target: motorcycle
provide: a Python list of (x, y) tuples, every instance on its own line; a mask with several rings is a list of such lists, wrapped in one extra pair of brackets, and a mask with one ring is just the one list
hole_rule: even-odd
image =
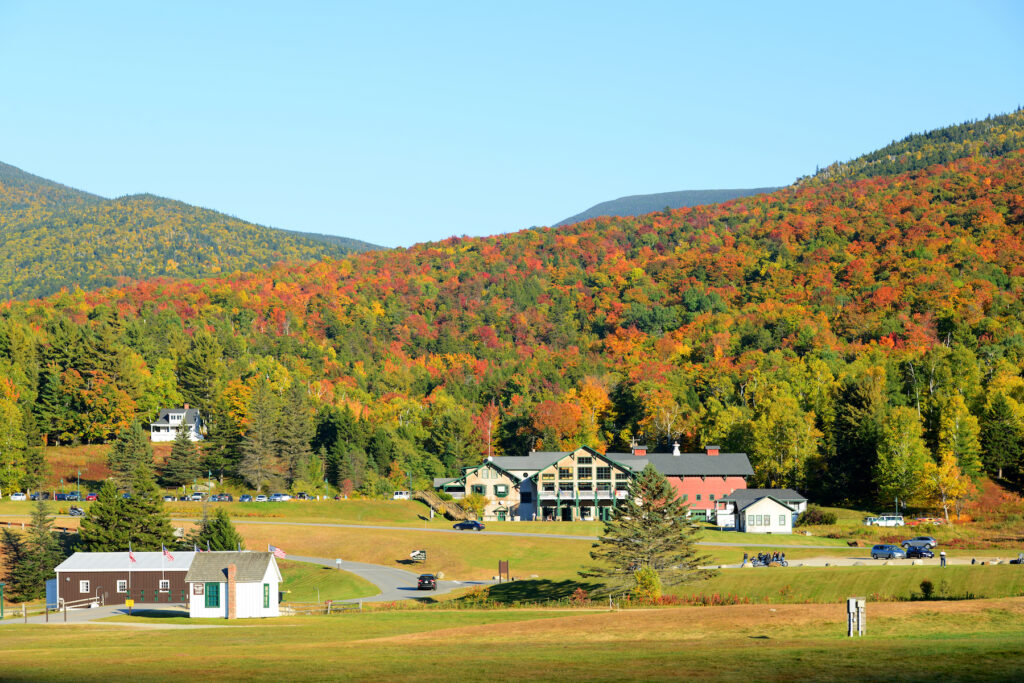
[(69, 510), (70, 516), (84, 516), (85, 514), (84, 509), (78, 506), (72, 506)]

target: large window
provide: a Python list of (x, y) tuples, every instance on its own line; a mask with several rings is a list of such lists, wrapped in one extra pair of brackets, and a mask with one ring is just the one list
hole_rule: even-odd
[(542, 481), (552, 481), (555, 479), (555, 475), (552, 471), (547, 473), (543, 473), (541, 476)]
[(471, 493), (482, 495), (486, 495), (486, 486), (477, 484), (471, 486)]
[(573, 479), (572, 469), (564, 467), (559, 467), (559, 479)]
[(270, 607), (270, 584), (263, 584), (263, 606), (265, 609)]
[(170, 584), (169, 580), (159, 580), (159, 592), (169, 592), (170, 588)]
[(580, 456), (577, 460), (577, 465), (588, 465), (592, 464), (592, 456)]
[(509, 489), (508, 485), (502, 484), (495, 484), (494, 487), (494, 492), (495, 496), (500, 497), (508, 497)]
[(559, 490), (564, 492), (565, 491), (573, 491), (573, 481), (563, 481), (559, 483)]
[(593, 467), (577, 467), (577, 475), (578, 479), (591, 479), (593, 476)]
[(127, 593), (127, 580), (117, 580), (116, 587), (116, 593)]
[(611, 480), (611, 468), (606, 466), (602, 467), (600, 466), (596, 468), (597, 478), (599, 480)]
[(205, 608), (220, 608), (220, 584), (216, 582), (205, 583)]

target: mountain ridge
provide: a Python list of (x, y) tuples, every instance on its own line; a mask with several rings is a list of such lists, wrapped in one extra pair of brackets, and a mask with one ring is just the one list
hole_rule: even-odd
[(770, 192), (780, 189), (780, 187), (765, 187), (761, 188), (735, 189), (689, 190), (625, 196), (599, 203), (575, 215), (558, 222), (552, 227), (559, 227), (602, 216), (614, 216), (618, 217), (642, 215), (668, 208), (675, 209), (704, 204), (711, 204), (728, 201), (737, 198)]

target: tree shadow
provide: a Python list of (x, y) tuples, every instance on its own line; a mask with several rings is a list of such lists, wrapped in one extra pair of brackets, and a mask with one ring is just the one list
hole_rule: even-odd
[(492, 600), (502, 602), (531, 601), (557, 600), (571, 597), (576, 590), (581, 589), (590, 593), (601, 586), (598, 584), (573, 580), (554, 581), (548, 580), (523, 580), (491, 585), (488, 590), (489, 596)]

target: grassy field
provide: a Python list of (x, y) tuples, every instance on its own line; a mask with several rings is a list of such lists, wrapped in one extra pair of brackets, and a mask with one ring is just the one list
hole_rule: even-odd
[(197, 675), (219, 679), (375, 679), (399, 677), (421, 680), (559, 679), (564, 680), (861, 680), (1019, 679), (1024, 673), (1024, 599), (988, 601), (868, 604), (867, 637), (847, 639), (845, 605), (754, 605), (626, 611), (456, 611), (357, 613), (326, 617), (285, 618), (245, 623), (248, 628), (137, 629), (114, 623), (85, 626), (4, 626), (4, 677), (8, 680), (99, 680), (123, 675), (128, 665), (132, 676), (164, 680)]
[(323, 566), (285, 560), (280, 560), (278, 564), (284, 581), (279, 589), (285, 593), (284, 602), (321, 602), (327, 600), (342, 600), (372, 596), (379, 592), (376, 586), (361, 578), (348, 572)]

